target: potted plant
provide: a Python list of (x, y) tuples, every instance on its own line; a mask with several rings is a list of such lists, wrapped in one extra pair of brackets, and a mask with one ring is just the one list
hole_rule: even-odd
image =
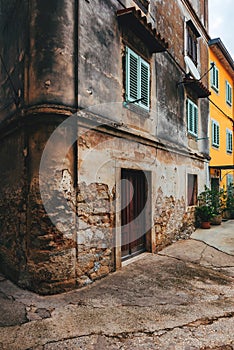
[(224, 199), (224, 190), (222, 189), (211, 189), (210, 192), (212, 208), (213, 208), (213, 216), (211, 219), (211, 224), (214, 225), (220, 225), (222, 221), (222, 214), (225, 206)]
[(234, 219), (234, 185), (232, 184), (231, 183), (228, 187), (227, 192), (226, 190), (224, 195), (225, 201), (225, 206), (223, 215), (225, 219)]
[(206, 228), (206, 229), (210, 228), (211, 222), (212, 217), (213, 219), (214, 214), (212, 208), (206, 205), (201, 205), (196, 207), (196, 212), (195, 210), (197, 222), (199, 223), (202, 228)]
[(197, 206), (195, 210), (195, 214), (197, 223), (203, 228), (207, 228), (206, 229), (210, 228), (211, 223), (211, 219), (215, 216), (215, 210), (213, 205), (212, 196), (212, 191), (206, 186), (205, 185), (205, 190), (199, 194), (198, 199)]

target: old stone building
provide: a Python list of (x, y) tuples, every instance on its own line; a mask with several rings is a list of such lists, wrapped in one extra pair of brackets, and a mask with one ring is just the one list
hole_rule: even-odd
[(207, 0), (48, 0), (10, 0), (0, 2), (1, 43), (0, 80), (1, 89), (0, 136), (1, 184), (0, 197), (0, 247), (1, 269), (5, 274), (20, 285), (42, 293), (54, 293), (85, 285), (121, 267), (125, 261), (143, 252), (156, 252), (176, 239), (187, 237), (193, 231), (193, 212), (197, 194), (208, 181), (208, 108), (207, 69), (208, 63)]

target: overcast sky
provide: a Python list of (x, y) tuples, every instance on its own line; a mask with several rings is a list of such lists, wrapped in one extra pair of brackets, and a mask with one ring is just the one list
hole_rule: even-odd
[(211, 39), (215, 38), (220, 37), (226, 47), (234, 60), (234, 0), (209, 0), (209, 32)]

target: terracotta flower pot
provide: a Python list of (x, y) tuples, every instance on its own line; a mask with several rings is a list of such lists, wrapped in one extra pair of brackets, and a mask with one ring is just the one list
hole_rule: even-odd
[(201, 224), (201, 228), (206, 229), (210, 229), (211, 225), (211, 223), (209, 222), (202, 222)]
[(220, 225), (222, 222), (222, 215), (217, 215), (213, 217), (211, 221), (211, 224), (214, 225)]

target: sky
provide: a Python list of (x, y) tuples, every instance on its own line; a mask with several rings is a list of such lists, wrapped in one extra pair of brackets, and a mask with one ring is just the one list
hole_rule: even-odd
[(234, 60), (234, 0), (209, 0), (209, 32), (211, 39), (215, 38), (220, 37), (222, 41), (228, 50)]

